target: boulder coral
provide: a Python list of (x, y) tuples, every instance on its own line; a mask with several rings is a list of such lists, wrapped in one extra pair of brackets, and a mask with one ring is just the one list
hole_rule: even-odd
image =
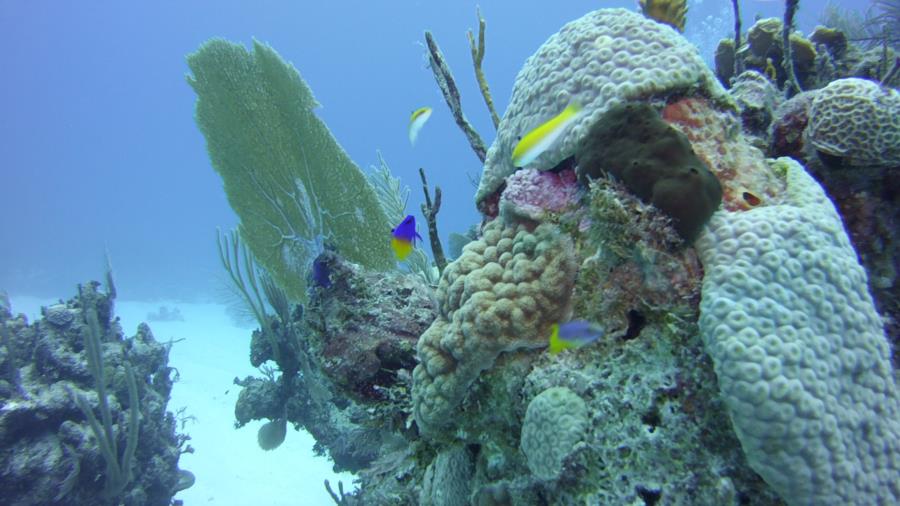
[(552, 224), (543, 224), (530, 231), (525, 225), (507, 226), (500, 220), (495, 220), (485, 228), (482, 238), (467, 245), (461, 257), (449, 265), (442, 276), (437, 292), (439, 312), (437, 319), (419, 339), (417, 348), (419, 363), (413, 373), (413, 398), (416, 421), (421, 431), (432, 434), (451, 423), (453, 414), (465, 397), (470, 385), (504, 352), (545, 347), (550, 324), (565, 319), (577, 267), (572, 241)]
[(816, 93), (809, 107), (809, 122), (806, 134), (811, 145), (820, 152), (843, 159), (846, 164), (853, 166), (868, 166), (891, 167), (900, 165), (900, 92), (865, 79), (848, 78), (834, 81)]
[(696, 245), (704, 266), (700, 326), (706, 352), (713, 358), (720, 388), (749, 464), (790, 504), (884, 504), (900, 502), (900, 403), (882, 323), (867, 288), (867, 281), (834, 206), (819, 185), (794, 161), (784, 157), (772, 163), (772, 169), (783, 176), (786, 187), (777, 200), (753, 210), (717, 213)]

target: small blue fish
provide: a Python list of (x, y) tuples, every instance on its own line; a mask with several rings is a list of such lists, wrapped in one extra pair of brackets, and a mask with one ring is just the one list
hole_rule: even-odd
[(551, 334), (549, 340), (549, 349), (550, 353), (555, 355), (564, 350), (568, 349), (577, 348), (592, 343), (601, 337), (604, 333), (603, 327), (584, 320), (575, 320), (562, 324), (553, 324), (551, 328)]
[(398, 260), (404, 260), (411, 252), (415, 244), (416, 237), (421, 241), (422, 237), (417, 233), (416, 228), (415, 219), (413, 215), (407, 215), (401, 223), (396, 228), (392, 229), (392, 235), (391, 246)]
[(323, 288), (329, 288), (332, 284), (330, 277), (330, 269), (320, 254), (313, 262), (312, 267), (312, 275), (313, 279), (317, 285)]

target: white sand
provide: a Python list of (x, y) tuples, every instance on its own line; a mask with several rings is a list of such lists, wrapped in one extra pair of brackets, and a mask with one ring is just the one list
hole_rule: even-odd
[[(348, 473), (333, 474), (330, 460), (312, 454), (313, 438), (305, 431), (293, 431), (290, 424), (286, 441), (278, 448), (268, 452), (261, 450), (256, 443), (256, 433), (262, 421), (252, 423), (240, 429), (234, 429), (234, 407), (240, 388), (232, 383), (234, 378), (260, 374), (249, 365), (249, 340), (251, 331), (233, 326), (222, 305), (157, 303), (117, 301), (115, 313), (120, 317), (126, 337), (134, 335), (138, 324), (162, 305), (179, 309), (185, 322), (147, 322), (159, 342), (182, 339), (172, 348), (169, 365), (179, 371), (180, 379), (173, 388), (169, 409), (172, 413), (185, 406), (185, 414), (196, 417), (183, 428), (190, 436), (195, 453), (182, 455), (178, 466), (196, 475), (195, 486), (176, 495), (188, 506), (201, 505), (240, 506), (260, 505), (273, 506), (334, 505), (323, 484), (327, 478), (337, 492), (337, 480), (342, 480), (347, 491), (352, 490), (352, 475)], [(56, 302), (28, 297), (12, 297), (13, 313), (25, 313), (32, 322), (40, 313), (40, 306)]]

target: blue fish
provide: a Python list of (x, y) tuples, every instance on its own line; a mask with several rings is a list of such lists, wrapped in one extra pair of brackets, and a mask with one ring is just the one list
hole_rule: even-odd
[(323, 288), (329, 288), (332, 284), (330, 277), (331, 270), (320, 254), (313, 262), (312, 267), (312, 275), (313, 279), (317, 285)]
[(603, 327), (584, 320), (575, 320), (562, 324), (553, 324), (551, 328), (551, 334), (549, 340), (549, 350), (551, 354), (557, 354), (562, 351), (568, 349), (577, 348), (593, 342), (600, 338), (604, 333)]
[(416, 228), (415, 219), (413, 215), (407, 215), (401, 223), (391, 231), (392, 235), (391, 246), (398, 260), (404, 260), (411, 252), (415, 244), (416, 238), (422, 240), (421, 236), (417, 233)]

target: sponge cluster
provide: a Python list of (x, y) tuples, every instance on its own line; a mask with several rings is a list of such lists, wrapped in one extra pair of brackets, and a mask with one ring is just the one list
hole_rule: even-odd
[(413, 371), (413, 398), (415, 417), (421, 431), (433, 434), (450, 424), (455, 410), (482, 371), (491, 367), (499, 354), (523, 348), (546, 347), (550, 325), (564, 319), (578, 266), (572, 240), (551, 224), (543, 224), (530, 231), (524, 226), (505, 226), (499, 218), (486, 226), (482, 238), (466, 245), (461, 256), (445, 269), (437, 290), (439, 316), (418, 340), (417, 351), (420, 362)]
[(900, 92), (868, 80), (856, 78), (846, 78), (831, 82), (824, 88), (816, 92), (809, 109), (809, 121), (806, 134), (812, 146), (822, 152), (843, 158), (847, 164), (858, 166), (883, 166), (890, 167), (900, 165)]
[(515, 169), (511, 160), (512, 151), (520, 138), (562, 111), (572, 102), (579, 102), (584, 110), (557, 142), (536, 159), (529, 167), (541, 170), (551, 169), (561, 161), (573, 155), (577, 146), (588, 130), (610, 106), (618, 102), (677, 92), (698, 89), (708, 96), (730, 103), (730, 98), (706, 65), (698, 50), (672, 28), (625, 9), (602, 9), (590, 13), (565, 25), (559, 32), (551, 36), (526, 62), (516, 78), (511, 101), (499, 126), (497, 137), (487, 153), (484, 171), (476, 197), (478, 203), (494, 193)]
[(720, 389), (749, 463), (789, 504), (897, 504), (900, 500), (900, 403), (890, 362), (889, 346), (867, 287), (867, 279), (832, 203), (818, 184), (791, 158), (780, 158), (771, 167), (785, 178), (786, 192), (777, 203), (743, 212), (718, 211), (696, 244), (704, 266), (700, 326), (706, 351), (713, 359)]
[(588, 409), (585, 401), (571, 390), (565, 387), (552, 387), (540, 393), (529, 403), (521, 431), (520, 447), (527, 460), (527, 464), (533, 475), (543, 480), (555, 480), (561, 473), (564, 459), (572, 452), (574, 445), (582, 440), (589, 423)]

